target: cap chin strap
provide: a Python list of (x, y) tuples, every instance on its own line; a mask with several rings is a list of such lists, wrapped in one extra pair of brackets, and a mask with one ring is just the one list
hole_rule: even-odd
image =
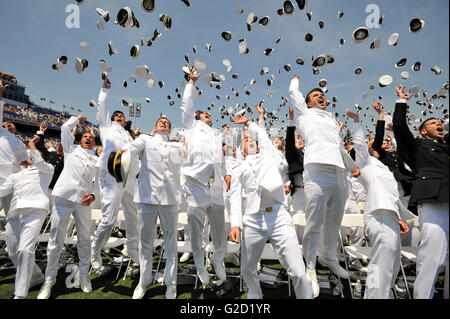
[(115, 176), (116, 180), (118, 180), (122, 181), (122, 179), (118, 176), (117, 175), (116, 170), (116, 166), (120, 165), (121, 161), (121, 158), (118, 158), (119, 153), (116, 153), (115, 158), (114, 156), (113, 166), (113, 170), (114, 178)]

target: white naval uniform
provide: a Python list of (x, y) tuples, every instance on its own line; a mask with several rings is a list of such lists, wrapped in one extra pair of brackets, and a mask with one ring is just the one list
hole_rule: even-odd
[(159, 216), (162, 225), (166, 263), (164, 279), (166, 285), (176, 285), (178, 264), (177, 251), (177, 228), (178, 212), (182, 199), (180, 180), (180, 168), (182, 161), (182, 143), (169, 142), (167, 136), (158, 134), (151, 136), (142, 134), (134, 141), (125, 145), (123, 149), (130, 151), (132, 157), (139, 155), (141, 162), (141, 168), (138, 179), (138, 185), (134, 197), (134, 201), (139, 204), (138, 217), (140, 232), (139, 260), (140, 266), (140, 284), (144, 289), (152, 283), (153, 246), (155, 235), (156, 220)]
[(29, 152), (33, 161), (33, 165), (16, 173), (11, 174), (2, 185), (0, 183), (0, 199), (7, 195), (12, 194), (11, 204), (7, 215), (6, 236), (5, 241), (8, 248), (8, 254), (13, 263), (16, 271), (14, 296), (25, 297), (28, 295), (29, 284), (32, 278), (42, 276), (42, 272), (39, 267), (35, 264), (35, 249), (40, 230), (47, 214), (49, 209), (48, 186), (52, 178), (54, 167), (50, 164), (45, 163), (37, 150)]
[(139, 171), (139, 162), (137, 158), (132, 159), (131, 167), (125, 188), (122, 182), (118, 183), (112, 175), (108, 172), (107, 163), (111, 152), (116, 152), (126, 144), (133, 141), (131, 135), (120, 125), (115, 122), (111, 121), (111, 115), (107, 105), (109, 93), (108, 89), (102, 88), (99, 94), (97, 118), (100, 126), (100, 136), (103, 147), (103, 151), (99, 159), (97, 167), (100, 169), (100, 186), (102, 218), (98, 226), (92, 245), (92, 252), (99, 257), (101, 250), (106, 244), (117, 219), (120, 203), (122, 205), (126, 223), (126, 243), (127, 251), (132, 260), (137, 263), (139, 260), (138, 250), (139, 242), (139, 233), (137, 217), (137, 204), (133, 202), (133, 195), (135, 191), (137, 181), (136, 177)]
[(307, 269), (315, 269), (317, 255), (324, 259), (331, 260), (336, 260), (338, 236), (344, 210), (345, 202), (348, 195), (346, 170), (352, 171), (356, 167), (351, 158), (344, 149), (340, 137), (340, 126), (332, 113), (316, 108), (308, 108), (302, 94), (299, 90), (299, 79), (292, 79), (289, 90), (291, 99), (294, 106), (294, 118), (299, 122), (296, 126), (303, 138), (305, 143), (304, 170), (303, 175), (306, 204), (305, 210), (306, 218), (306, 223), (303, 241)]
[(185, 178), (184, 189), (188, 206), (188, 223), (194, 260), (198, 273), (205, 268), (204, 261), (204, 254), (202, 246), (202, 237), (206, 217), (208, 217), (211, 230), (211, 236), (214, 247), (214, 253), (212, 257), (213, 264), (222, 264), (226, 253), (227, 243), (227, 236), (225, 230), (223, 190), (223, 178), (226, 174), (226, 170), (222, 147), (222, 137), (217, 130), (212, 128), (203, 122), (195, 119), (193, 104), (193, 85), (188, 83), (184, 91), (181, 109), (182, 113), (182, 121), (185, 128), (185, 140), (188, 156), (181, 166), (181, 172)]
[[(242, 232), (241, 252), (242, 256), (241, 271), (249, 289), (247, 297), (251, 299), (262, 299), (262, 293), (257, 272), (257, 264), (262, 254), (266, 241), (270, 241), (279, 258), (280, 262), (287, 271), (293, 281), (296, 298), (309, 299), (313, 298), (312, 284), (306, 273), (301, 251), (291, 216), (287, 210), (284, 193), (283, 181), (279, 170), (280, 166), (276, 154), (277, 150), (272, 144), (265, 131), (253, 122), (248, 128), (252, 134), (257, 135), (259, 147), (259, 153), (247, 156), (245, 160), (237, 167), (232, 170), (231, 193), (230, 199), (231, 205), (230, 215), (231, 227), (239, 227)], [(246, 197), (244, 216), (241, 205), (244, 192)]]
[[(20, 170), (19, 163), (28, 159), (28, 155), (24, 143), (13, 134), (6, 129), (0, 126), (0, 184), (4, 182), (11, 174)], [(11, 194), (4, 197), (0, 200), (0, 210), (2, 206), (6, 214), (9, 210), (9, 207), (12, 196)], [(4, 101), (0, 100), (0, 123), (3, 123), (3, 109)]]
[(94, 194), (94, 180), (97, 174), (96, 164), (97, 160), (94, 150), (88, 150), (83, 148), (79, 145), (74, 144), (75, 137), (72, 134), (72, 129), (80, 122), (77, 118), (73, 116), (61, 126), (61, 141), (64, 151), (64, 168), (53, 189), (52, 195), (54, 196), (53, 207), (51, 215), (51, 225), (50, 236), (47, 248), (47, 265), (45, 273), (45, 281), (54, 283), (56, 279), (59, 260), (64, 243), (66, 237), (71, 214), (74, 216), (77, 232), (77, 246), (79, 261), (80, 274), (86, 275), (89, 273), (90, 261), (90, 242), (91, 244), (90, 231), (92, 222), (91, 215), (91, 207), (82, 205), (81, 201), (85, 199), (84, 194)]
[(374, 157), (370, 156), (365, 140), (364, 128), (362, 122), (354, 123), (353, 138), (356, 154), (356, 163), (360, 170), (361, 174), (358, 179), (366, 190), (367, 195), (365, 205), (364, 214), (365, 230), (368, 235), (372, 249), (366, 284), (365, 299), (387, 299), (390, 297), (391, 289), (394, 285), (400, 268), (400, 230), (398, 224), (399, 220), (405, 220), (414, 218), (414, 215), (408, 211), (406, 207), (402, 204), (398, 190), (397, 182), (387, 166)]

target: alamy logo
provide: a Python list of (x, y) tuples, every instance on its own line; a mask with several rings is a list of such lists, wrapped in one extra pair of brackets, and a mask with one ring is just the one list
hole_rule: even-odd
[(374, 4), (368, 4), (365, 10), (366, 13), (370, 13), (367, 17), (365, 23), (367, 28), (380, 28), (379, 20), (380, 18), (380, 9), (378, 5)]
[(65, 24), (67, 28), (71, 29), (76, 28), (80, 28), (80, 10), (78, 5), (74, 4), (70, 4), (66, 6), (65, 12), (69, 14), (66, 19)]
[(68, 264), (66, 267), (66, 273), (70, 273), (66, 278), (65, 282), (66, 286), (68, 289), (73, 288), (78, 288), (80, 283), (80, 279), (79, 269), (78, 265), (74, 264)]

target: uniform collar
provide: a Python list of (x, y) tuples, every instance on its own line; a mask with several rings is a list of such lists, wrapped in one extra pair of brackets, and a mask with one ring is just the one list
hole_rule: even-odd
[(159, 140), (161, 139), (162, 141), (167, 142), (168, 142), (168, 136), (166, 135), (164, 135), (156, 133), (155, 132), (154, 137), (155, 137)]
[(124, 131), (125, 131), (124, 127), (123, 127), (119, 124), (116, 122), (112, 121), (112, 124), (110, 125), (117, 127), (115, 128), (120, 129)]

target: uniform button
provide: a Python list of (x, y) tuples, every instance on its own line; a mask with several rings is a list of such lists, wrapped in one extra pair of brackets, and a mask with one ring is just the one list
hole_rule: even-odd
[(164, 147), (167, 147), (167, 144), (164, 144)]
[(164, 159), (167, 159), (167, 156), (164, 156)]
[(79, 185), (82, 186), (82, 182), (80, 182)]
[(23, 198), (19, 196), (18, 199), (22, 199)]
[(424, 180), (427, 178), (424, 176), (421, 178)]
[(163, 181), (165, 185), (167, 182), (166, 180)]
[(86, 176), (86, 175), (85, 171), (82, 175), (82, 176)]
[(167, 168), (162, 169), (165, 171), (167, 171)]

